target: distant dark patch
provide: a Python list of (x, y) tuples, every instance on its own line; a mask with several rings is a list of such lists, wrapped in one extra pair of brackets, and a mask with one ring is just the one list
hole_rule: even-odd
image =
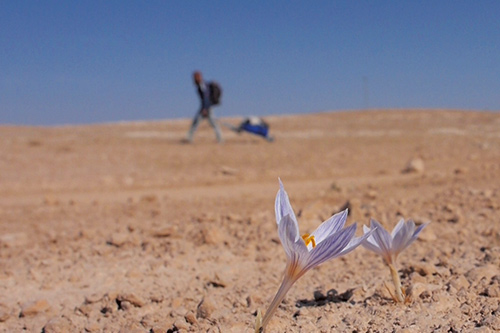
[(42, 145), (42, 142), (37, 140), (32, 140), (28, 141), (28, 146), (33, 147), (38, 147)]

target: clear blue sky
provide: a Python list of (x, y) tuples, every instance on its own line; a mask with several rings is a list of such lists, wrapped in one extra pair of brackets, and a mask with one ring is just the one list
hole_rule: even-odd
[(206, 78), (218, 80), (224, 89), (222, 106), (217, 109), (217, 116), (280, 114), (370, 108), (452, 108), (496, 111), (500, 109), (500, 1), (253, 1), (65, 1), (40, 1), (6, 0), (0, 5), (0, 123), (40, 125), (69, 124), (193, 117), (199, 104), (191, 77), (193, 70), (200, 69)]

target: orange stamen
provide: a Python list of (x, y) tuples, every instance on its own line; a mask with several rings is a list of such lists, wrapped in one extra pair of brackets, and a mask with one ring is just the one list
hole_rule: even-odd
[(316, 246), (316, 244), (315, 239), (313, 235), (310, 235), (307, 233), (303, 235), (302, 238), (304, 241), (306, 246), (308, 246), (311, 242), (314, 249)]

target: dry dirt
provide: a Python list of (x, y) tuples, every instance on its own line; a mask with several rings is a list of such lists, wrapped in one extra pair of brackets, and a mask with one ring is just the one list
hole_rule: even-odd
[[(205, 122), (196, 134), (194, 144), (183, 144), (190, 120), (55, 127), (51, 128), (0, 126), (0, 331), (13, 332), (252, 332), (256, 309), (265, 310), (279, 286), (286, 258), (279, 241), (274, 215), (274, 201), (280, 177), (285, 185), (303, 233), (312, 231), (321, 222), (347, 205), (351, 209), (347, 224), (358, 222), (358, 233), (371, 216), (390, 229), (403, 217), (430, 223), (417, 240), (398, 259), (399, 274), (413, 301), (407, 305), (394, 304), (384, 285), (390, 282), (390, 272), (378, 256), (362, 248), (310, 271), (294, 285), (268, 326), (267, 332), (487, 332), (500, 331), (500, 113), (435, 110), (382, 110), (366, 112), (343, 112), (266, 118), (277, 141), (270, 143), (249, 134), (238, 135), (224, 129), (225, 143), (216, 145), (214, 133)], [(411, 160), (416, 163), (414, 171), (404, 172)], [(226, 122), (238, 123), (239, 119), (225, 118)]]

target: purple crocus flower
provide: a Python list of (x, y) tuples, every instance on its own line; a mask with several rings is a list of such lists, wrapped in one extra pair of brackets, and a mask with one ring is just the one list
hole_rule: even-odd
[(370, 232), (360, 237), (354, 237), (356, 230), (356, 224), (344, 228), (348, 213), (347, 209), (334, 215), (330, 218), (322, 223), (314, 232), (300, 236), (298, 224), (297, 220), (292, 208), (287, 194), (280, 179), (280, 188), (277, 194), (275, 205), (275, 210), (279, 236), (287, 257), (287, 262), (282, 283), (278, 291), (265, 314), (262, 323), (257, 322), (256, 327), (256, 331), (261, 331), (268, 323), (278, 306), (294, 283), (309, 270), (321, 264), (330, 259), (344, 255), (353, 250), (367, 239), (372, 234)]
[(392, 295), (394, 299), (399, 302), (405, 302), (406, 298), (404, 290), (402, 289), (400, 279), (395, 265), (398, 255), (414, 241), (416, 240), (420, 232), (424, 229), (427, 224), (423, 224), (416, 228), (415, 224), (411, 219), (405, 222), (402, 218), (392, 231), (391, 234), (383, 228), (381, 224), (372, 218), (370, 224), (370, 228), (363, 226), (364, 234), (372, 234), (363, 242), (363, 246), (367, 249), (379, 254), (383, 258), (385, 263), (389, 266), (395, 287), (396, 292), (396, 296)]

